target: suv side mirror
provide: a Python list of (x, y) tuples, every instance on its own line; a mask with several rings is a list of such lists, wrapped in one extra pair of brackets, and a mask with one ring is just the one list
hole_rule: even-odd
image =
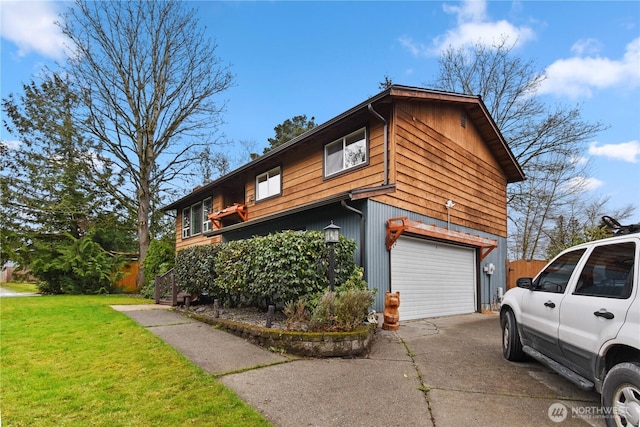
[(533, 279), (529, 277), (524, 277), (522, 278), (518, 278), (516, 282), (517, 287), (528, 289), (532, 289), (532, 285)]

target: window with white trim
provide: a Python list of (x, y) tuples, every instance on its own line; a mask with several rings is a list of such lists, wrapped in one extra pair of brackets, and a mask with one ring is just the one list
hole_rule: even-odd
[(191, 213), (190, 215), (191, 208), (189, 207), (182, 210), (182, 239), (190, 237), (191, 233), (190, 234), (190, 229)]
[(263, 174), (256, 176), (256, 200), (260, 200), (277, 195), (281, 194), (281, 171), (279, 166)]
[(212, 229), (212, 224), (207, 215), (212, 212), (212, 199), (211, 197), (194, 204), (182, 210), (182, 239), (197, 235)]
[(209, 214), (212, 213), (212, 198), (208, 198), (203, 201), (203, 232), (211, 231), (212, 229), (212, 222), (208, 217)]
[(344, 137), (330, 143), (325, 146), (324, 156), (325, 176), (329, 176), (343, 171), (367, 163), (367, 141), (366, 128), (363, 128)]
[(196, 235), (202, 233), (202, 202), (197, 203), (191, 206), (191, 231), (192, 235)]

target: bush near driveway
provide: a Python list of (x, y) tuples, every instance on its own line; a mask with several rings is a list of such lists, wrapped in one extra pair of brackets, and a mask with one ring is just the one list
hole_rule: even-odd
[(234, 426), (269, 426), (268, 422), (231, 392), (158, 338), (121, 313), (109, 308), (111, 304), (137, 304), (149, 301), (123, 296), (44, 296), (3, 299), (0, 305), (0, 332), (2, 336), (0, 374), (0, 410), (4, 426), (48, 426), (71, 425), (112, 426), (174, 426), (197, 425)]

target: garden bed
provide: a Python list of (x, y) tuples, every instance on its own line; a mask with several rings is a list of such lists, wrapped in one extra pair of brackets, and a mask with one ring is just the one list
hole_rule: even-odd
[(286, 319), (281, 312), (276, 312), (270, 328), (266, 328), (267, 314), (255, 308), (231, 309), (219, 309), (217, 318), (213, 306), (193, 306), (189, 308), (178, 308), (177, 310), (186, 316), (214, 326), (255, 343), (272, 351), (308, 357), (355, 357), (362, 356), (368, 353), (377, 328), (377, 324), (364, 324), (352, 332), (316, 332), (285, 330)]

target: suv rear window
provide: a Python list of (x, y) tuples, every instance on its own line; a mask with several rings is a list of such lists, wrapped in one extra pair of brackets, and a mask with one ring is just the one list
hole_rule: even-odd
[(594, 248), (581, 274), (574, 295), (581, 295), (627, 299), (631, 294), (633, 283), (633, 273), (635, 246), (634, 242), (625, 242), (616, 244), (598, 246)]

